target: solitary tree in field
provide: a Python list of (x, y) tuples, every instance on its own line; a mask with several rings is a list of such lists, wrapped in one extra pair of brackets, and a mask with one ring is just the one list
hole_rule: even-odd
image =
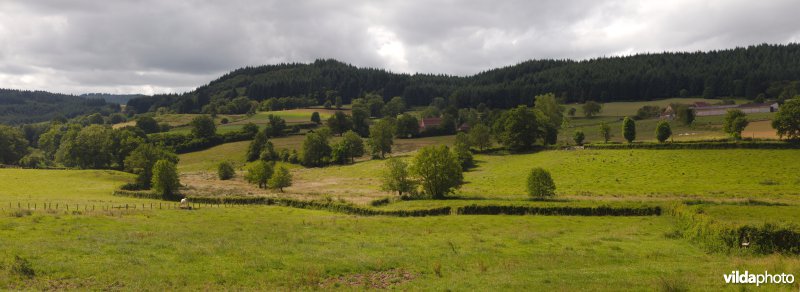
[(382, 177), (382, 181), (381, 190), (388, 191), (397, 192), (398, 196), (402, 197), (404, 193), (409, 193), (415, 190), (417, 185), (417, 182), (413, 180), (410, 174), (407, 163), (397, 158), (391, 158), (386, 161), (386, 169)]
[(193, 119), (190, 124), (192, 129), (191, 130), (192, 135), (197, 138), (210, 138), (216, 135), (216, 126), (212, 118), (206, 115), (201, 115)]
[(176, 166), (175, 163), (168, 160), (158, 160), (153, 167), (152, 187), (155, 192), (163, 196), (175, 195), (180, 185)]
[(555, 191), (556, 187), (554, 182), (549, 172), (543, 168), (537, 167), (538, 168), (533, 168), (529, 174), (527, 181), (527, 187), (529, 195), (534, 198), (543, 198), (555, 196)]
[(478, 123), (470, 129), (468, 133), (471, 144), (477, 148), (482, 151), (491, 146), (491, 133), (489, 127), (481, 123)]
[(233, 166), (231, 162), (227, 161), (222, 161), (218, 166), (218, 176), (220, 180), (228, 180), (234, 177), (235, 173), (234, 167)]
[(579, 146), (582, 146), (585, 138), (585, 135), (583, 131), (581, 130), (576, 130), (573, 135), (573, 139), (575, 143)]
[(412, 168), (412, 172), (420, 178), (422, 188), (426, 194), (436, 199), (442, 199), (446, 195), (459, 187), (463, 180), (462, 168), (455, 154), (446, 146), (442, 145), (436, 146), (428, 146), (421, 149), (415, 157)]
[(737, 140), (741, 139), (741, 133), (746, 127), (749, 123), (746, 117), (746, 114), (740, 110), (736, 109), (728, 110), (726, 115), (723, 126), (723, 130)]
[(576, 113), (576, 108), (572, 107), (570, 108), (569, 108), (567, 112), (570, 117), (574, 117)]
[(395, 127), (393, 119), (386, 118), (379, 121), (369, 130), (370, 136), (368, 141), (373, 157), (384, 158), (386, 153), (391, 153), (391, 149), (393, 144), (393, 140)]
[(608, 143), (611, 137), (612, 137), (611, 130), (610, 126), (605, 122), (602, 122), (600, 125), (600, 135), (604, 140), (605, 143)]
[(657, 140), (661, 143), (665, 142), (672, 134), (671, 127), (670, 129), (670, 124), (666, 121), (660, 121), (657, 126), (655, 135), (656, 133)]
[(288, 187), (292, 185), (292, 177), (287, 168), (280, 166), (274, 173), (269, 180), (269, 186), (273, 189), (277, 189), (281, 192), (283, 192), (283, 188)]
[(787, 101), (782, 105), (772, 121), (772, 127), (776, 129), (777, 133), (781, 138), (785, 137), (790, 140), (800, 140), (800, 97), (795, 98)]
[(273, 164), (262, 160), (259, 160), (254, 163), (248, 167), (247, 172), (245, 176), (245, 180), (253, 184), (257, 184), (259, 188), (267, 188), (267, 182), (273, 174), (274, 170), (273, 168)]
[(313, 112), (310, 119), (311, 119), (312, 122), (316, 124), (321, 124), (321, 120), (320, 115), (318, 112)]
[(602, 104), (592, 101), (587, 101), (582, 107), (585, 117), (590, 118), (596, 115), (601, 112), (602, 108)]
[(622, 128), (623, 136), (626, 140), (629, 143), (631, 143), (635, 140), (636, 136), (636, 129), (634, 120), (628, 117), (625, 117), (623, 121)]

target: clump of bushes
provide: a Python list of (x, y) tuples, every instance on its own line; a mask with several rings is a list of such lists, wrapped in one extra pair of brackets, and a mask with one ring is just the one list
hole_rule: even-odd
[(220, 180), (227, 180), (232, 179), (235, 175), (235, 170), (232, 163), (228, 161), (224, 161), (219, 164), (217, 173)]
[(542, 168), (538, 167), (532, 169), (528, 177), (527, 182), (527, 187), (529, 195), (533, 198), (538, 199), (542, 199), (555, 196), (555, 191), (556, 187), (554, 182), (549, 172)]

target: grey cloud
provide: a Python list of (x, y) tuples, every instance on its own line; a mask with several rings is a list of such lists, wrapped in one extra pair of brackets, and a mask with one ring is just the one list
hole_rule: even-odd
[(224, 1), (196, 0), (64, 1), (39, 1), (0, 2), (0, 87), (46, 90), (73, 93), (105, 91), (116, 93), (153, 92), (177, 92), (189, 90), (237, 67), (283, 62), (308, 62), (318, 58), (334, 58), (360, 66), (380, 67), (395, 71), (466, 75), (535, 58), (585, 58), (646, 52), (722, 49), (760, 43), (783, 43), (800, 40), (800, 18), (795, 17), (795, 4), (789, 0), (763, 1), (641, 1), (627, 0), (605, 1), (576, 0), (570, 1), (462, 1), (442, 0), (420, 1), (272, 1), (242, 0)]

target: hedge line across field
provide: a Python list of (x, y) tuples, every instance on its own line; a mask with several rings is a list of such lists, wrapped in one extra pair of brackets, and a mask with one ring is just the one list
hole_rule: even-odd
[(790, 224), (773, 224), (769, 223), (759, 226), (726, 224), (715, 220), (710, 216), (698, 211), (694, 206), (680, 204), (671, 208), (669, 212), (678, 219), (678, 231), (685, 238), (698, 243), (711, 251), (727, 253), (739, 249), (747, 249), (758, 254), (781, 253), (800, 254), (800, 234), (798, 227)]
[(758, 141), (748, 142), (745, 141), (741, 142), (688, 142), (666, 143), (638, 143), (616, 144), (587, 144), (584, 149), (601, 150), (632, 149), (647, 149), (660, 150), (683, 149), (800, 149), (800, 143), (795, 143), (775, 141), (770, 142), (764, 141)]
[(608, 206), (586, 207), (556, 206), (519, 206), (497, 205), (470, 205), (459, 207), (456, 211), (458, 215), (539, 215), (562, 216), (657, 216), (661, 214), (661, 207), (612, 207)]

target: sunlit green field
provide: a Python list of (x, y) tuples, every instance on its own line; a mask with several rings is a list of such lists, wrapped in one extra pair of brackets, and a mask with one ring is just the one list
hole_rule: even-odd
[[(285, 290), (390, 288), (408, 290), (615, 290), (621, 287), (637, 290), (738, 290), (738, 286), (725, 285), (721, 274), (735, 270), (800, 272), (800, 259), (795, 256), (759, 256), (740, 251), (730, 254), (708, 253), (699, 246), (674, 235), (675, 223), (669, 215), (641, 217), (521, 216), (449, 216), (413, 218), (365, 217), (273, 206), (204, 206), (192, 211), (178, 210), (96, 211), (36, 210), (28, 214), (0, 203), (0, 290), (91, 290), (95, 289), (136, 290)], [(545, 163), (553, 172), (560, 191), (583, 188), (582, 179), (565, 177), (563, 173), (601, 180), (593, 183), (603, 192), (615, 187), (603, 184), (616, 174), (640, 173), (628, 182), (631, 197), (636, 190), (658, 190), (658, 184), (646, 183), (646, 160), (658, 160), (664, 167), (651, 174), (673, 179), (664, 189), (681, 188), (687, 183), (670, 176), (670, 167), (680, 166), (685, 177), (705, 176), (710, 187), (731, 182), (713, 171), (728, 167), (727, 176), (739, 172), (730, 156), (768, 162), (783, 157), (783, 161), (796, 161), (793, 151), (733, 150), (679, 151), (602, 151), (605, 161), (598, 160), (596, 151), (552, 151), (514, 156), (477, 155), (479, 166), (467, 174), (467, 183), (459, 192), (464, 195), (481, 187), (509, 192), (508, 199), (476, 200), (412, 201), (395, 203), (381, 208), (404, 209), (489, 204), (594, 206), (599, 204), (615, 206), (650, 205), (654, 202), (612, 200), (604, 193), (595, 200), (526, 202), (523, 189), (514, 183), (530, 166)], [(0, 201), (61, 201), (84, 204), (158, 202), (110, 196), (114, 188), (133, 179), (132, 175), (111, 171), (41, 170), (0, 169)], [(733, 222), (759, 224), (759, 220), (797, 220), (796, 206), (745, 206), (747, 211), (714, 205), (706, 208), (709, 215)], [(352, 178), (351, 188), (364, 187), (355, 182), (370, 181), (383, 168), (383, 161), (368, 161), (349, 166), (292, 170), (297, 174), (314, 171), (317, 180), (333, 177)], [(746, 181), (768, 175), (780, 185), (798, 172), (795, 164), (783, 162), (752, 172), (753, 179), (740, 175), (730, 179)], [(716, 154), (720, 162), (707, 163), (708, 171), (687, 167), (687, 161)], [(18, 272), (17, 255), (35, 272), (30, 278)], [(489, 169), (500, 174), (506, 183), (498, 183), (480, 172)], [(568, 172), (574, 166), (584, 166), (582, 171)], [(792, 286), (772, 286), (768, 288), (796, 289)], [(601, 172), (605, 167), (622, 168)], [(688, 182), (689, 189), (699, 186)]]
[[(2, 216), (0, 223), (0, 286), (12, 289), (75, 289), (174, 290), (238, 289), (251, 290), (276, 289), (362, 289), (372, 287), (423, 290), (615, 290), (621, 287), (639, 290), (658, 290), (673, 287), (684, 289), (736, 289), (724, 284), (721, 275), (733, 269), (796, 272), (800, 267), (800, 261), (793, 257), (707, 254), (689, 242), (668, 236), (673, 226), (670, 217), (458, 216), (416, 218), (356, 217), (279, 207), (236, 207), (232, 208), (207, 208), (194, 211), (166, 210), (156, 211), (89, 213), (77, 215), (36, 213), (21, 218)], [(31, 279), (23, 278), (10, 270), (15, 255), (22, 257), (36, 273)], [(357, 282), (359, 276), (372, 280)]]
[(582, 150), (572, 151), (562, 150), (520, 155), (477, 155), (478, 167), (464, 174), (467, 183), (458, 193), (470, 196), (523, 198), (525, 194), (525, 181), (528, 171), (534, 167), (543, 167), (551, 172), (557, 186), (556, 192), (561, 195), (600, 196), (682, 196), (725, 197), (787, 197), (800, 195), (800, 151), (790, 150)]
[(125, 183), (133, 181), (134, 175), (122, 172), (107, 170), (44, 170), (22, 169), (0, 169), (0, 205), (7, 204), (1, 207), (8, 207), (8, 203), (26, 202), (41, 204), (47, 202), (77, 203), (86, 202), (105, 202), (130, 201), (111, 196), (111, 191)]

